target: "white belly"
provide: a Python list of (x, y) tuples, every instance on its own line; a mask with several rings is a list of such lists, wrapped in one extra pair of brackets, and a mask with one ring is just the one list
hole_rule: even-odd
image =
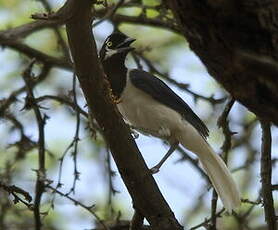
[(117, 106), (124, 119), (128, 121), (132, 125), (137, 128), (151, 135), (162, 138), (166, 139), (175, 138), (176, 134), (184, 124), (185, 121), (182, 118), (180, 114), (158, 102), (150, 96), (142, 91), (133, 86), (128, 78), (126, 87), (121, 96), (121, 102)]

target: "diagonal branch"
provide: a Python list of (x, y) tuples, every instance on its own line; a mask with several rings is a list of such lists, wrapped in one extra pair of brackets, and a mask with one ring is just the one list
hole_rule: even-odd
[(63, 9), (73, 15), (66, 23), (66, 28), (70, 47), (75, 66), (75, 70), (79, 80), (82, 89), (87, 101), (88, 106), (103, 131), (104, 136), (109, 146), (120, 173), (133, 200), (134, 205), (146, 218), (154, 229), (158, 230), (178, 230), (182, 229), (159, 190), (138, 149), (132, 137), (128, 128), (124, 123), (111, 99), (111, 92), (97, 56), (96, 45), (92, 35), (92, 27), (91, 2), (88, 0), (81, 1), (67, 0), (69, 6)]
[(39, 20), (41, 21), (37, 21), (24, 24), (7, 30), (1, 31), (0, 32), (0, 36), (5, 36), (5, 38), (13, 40), (18, 40), (22, 39), (26, 37), (32, 33), (42, 29), (54, 27), (59, 25), (63, 23), (58, 21), (57, 22), (53, 20), (45, 21)]
[(55, 195), (56, 193), (59, 194), (61, 196), (66, 198), (72, 202), (77, 206), (79, 206), (86, 210), (93, 215), (99, 224), (104, 228), (101, 229), (105, 230), (109, 230), (109, 229), (101, 219), (96, 213), (94, 209), (95, 209), (95, 205), (89, 205), (89, 206), (84, 204), (70, 196), (68, 193), (64, 193), (59, 190), (58, 189), (51, 186), (52, 185), (47, 185), (46, 187), (52, 191)]
[(6, 47), (8, 47), (15, 50), (20, 52), (31, 58), (35, 58), (36, 60), (55, 67), (59, 67), (65, 69), (71, 69), (71, 63), (70, 63), (65, 59), (53, 57), (33, 48), (27, 45), (15, 40), (8, 38), (4, 35), (3, 34), (1, 35), (0, 33), (0, 45)]
[(187, 84), (178, 82), (171, 77), (170, 77), (168, 73), (163, 73), (158, 70), (152, 63), (148, 58), (141, 54), (137, 52), (133, 56), (134, 59), (137, 64), (141, 64), (140, 63), (136, 58), (140, 57), (144, 62), (147, 66), (151, 72), (161, 77), (170, 83), (174, 85), (180, 89), (183, 90), (188, 93), (192, 96), (195, 102), (199, 99), (205, 100), (213, 105), (215, 105), (221, 103), (226, 99), (224, 98), (216, 99), (212, 96), (210, 97), (206, 97), (202, 95), (196, 93), (189, 89), (189, 85)]

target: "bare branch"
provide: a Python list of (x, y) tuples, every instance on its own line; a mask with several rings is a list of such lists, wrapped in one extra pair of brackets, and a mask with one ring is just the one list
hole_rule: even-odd
[[(209, 102), (213, 105), (221, 103), (226, 100), (224, 99), (226, 98), (216, 99), (212, 96), (210, 97), (206, 97), (202, 95), (196, 93), (189, 89), (189, 85), (187, 84), (178, 82), (171, 77), (170, 77), (168, 73), (163, 73), (158, 70), (152, 63), (150, 60), (141, 54), (137, 52), (134, 56), (138, 55), (144, 62), (147, 66), (151, 72), (159, 76), (167, 81), (172, 84), (190, 94), (193, 98), (195, 102), (199, 99), (202, 99)], [(136, 63), (138, 63), (138, 59), (137, 61), (135, 57), (134, 59)]]
[[(60, 33), (58, 25), (55, 25), (54, 28), (54, 32), (56, 35), (58, 42), (58, 43), (61, 47), (65, 57), (69, 60), (70, 60), (70, 56), (68, 47), (62, 36), (61, 31)], [(46, 9), (48, 13), (51, 13), (52, 12), (51, 7), (48, 1), (46, 0), (40, 0), (40, 1), (43, 5), (45, 9)]]
[(42, 225), (40, 215), (40, 210), (41, 200), (45, 187), (44, 183), (46, 177), (45, 172), (46, 174), (45, 167), (45, 138), (44, 129), (46, 118), (46, 116), (43, 117), (40, 111), (39, 107), (36, 103), (32, 88), (33, 84), (31, 83), (32, 67), (36, 60), (32, 60), (26, 69), (23, 74), (23, 78), (25, 82), (27, 91), (27, 94), (25, 108), (28, 109), (33, 109), (37, 122), (39, 135), (38, 140), (38, 146), (39, 150), (38, 155), (38, 164), (39, 168), (37, 171), (37, 177), (35, 195), (34, 208), (35, 228), (36, 230), (40, 230)]
[(141, 25), (157, 27), (163, 29), (169, 30), (179, 34), (180, 32), (180, 30), (178, 26), (172, 23), (170, 23), (166, 21), (161, 20), (157, 18), (149, 18), (142, 16), (130, 16), (119, 14), (115, 14), (112, 20), (115, 24), (119, 24), (123, 23)]
[(109, 229), (106, 225), (101, 219), (94, 211), (95, 205), (89, 205), (91, 206), (86, 205), (75, 199), (68, 195), (70, 194), (66, 193), (68, 194), (63, 193), (55, 188), (49, 185), (45, 186), (50, 189), (54, 193), (56, 193), (63, 197), (64, 197), (73, 202), (75, 206), (76, 205), (79, 206), (83, 208), (93, 215), (97, 221), (103, 228), (105, 230), (109, 230)]
[(197, 170), (202, 177), (206, 180), (208, 184), (211, 184), (209, 179), (208, 177), (198, 164), (198, 160), (193, 158), (190, 156), (189, 155), (184, 149), (179, 146), (177, 149), (180, 153), (182, 155), (181, 159), (178, 160), (178, 162), (186, 160), (187, 161)]
[[(0, 116), (4, 116), (10, 105), (16, 101), (17, 99), (16, 97), (25, 91), (26, 91), (26, 86), (24, 86), (14, 91), (6, 98), (1, 100), (0, 107)], [(35, 81), (32, 81), (32, 87), (36, 86), (38, 84), (44, 80), (46, 79), (50, 70), (51, 69), (49, 65), (43, 65), (41, 72), (37, 77)]]
[[(219, 127), (221, 127), (225, 136), (225, 139), (223, 144), (221, 148), (223, 149), (222, 157), (225, 163), (227, 163), (228, 157), (228, 153), (231, 148), (231, 133), (232, 133), (229, 128), (229, 124), (227, 118), (230, 111), (234, 103), (234, 99), (230, 99), (226, 105), (223, 112), (220, 116), (217, 123)], [(216, 210), (217, 212), (217, 207), (218, 195), (215, 189), (213, 191), (211, 202), (211, 222), (208, 229), (211, 230), (216, 230), (217, 219)]]
[(111, 7), (108, 9), (106, 14), (98, 21), (93, 24), (93, 28), (94, 27), (100, 24), (104, 21), (113, 17), (116, 12), (119, 8), (124, 2), (124, 0), (120, 0), (112, 7)]
[(51, 28), (57, 25), (59, 25), (61, 24), (54, 21), (48, 20), (50, 21), (37, 21), (24, 24), (13, 28), (1, 31), (0, 32), (0, 37), (7, 39), (14, 40), (18, 40), (22, 39), (26, 37), (32, 33), (42, 29), (49, 28)]
[(272, 190), (278, 190), (278, 184), (274, 185), (272, 185)]
[(65, 69), (71, 69), (72, 67), (71, 63), (69, 63), (66, 59), (53, 57), (35, 49), (18, 41), (12, 39), (8, 39), (4, 37), (6, 36), (0, 35), (0, 45), (11, 48), (24, 54), (28, 57), (31, 58), (36, 58), (36, 60), (55, 67), (59, 67)]
[[(208, 228), (209, 226), (210, 221), (211, 223), (211, 218), (207, 219), (206, 219), (201, 223), (189, 229), (192, 230), (198, 229), (202, 227)], [(222, 213), (225, 211), (224, 207), (223, 209), (216, 213), (216, 217), (221, 217)]]
[(76, 106), (71, 100), (66, 97), (59, 96), (53, 95), (43, 95), (43, 96), (36, 98), (37, 103), (38, 102), (41, 102), (47, 100), (52, 100), (57, 101), (61, 103), (69, 106), (74, 110), (81, 114), (86, 118), (88, 118), (88, 116), (87, 112), (83, 110), (80, 106)]
[(218, 119), (217, 124), (220, 129), (221, 126), (225, 138), (224, 142), (221, 148), (223, 152), (223, 158), (225, 163), (227, 163), (228, 157), (228, 153), (231, 148), (231, 143), (232, 135), (236, 134), (230, 130), (229, 125), (228, 116), (234, 104), (235, 100), (232, 98), (230, 98), (227, 103), (222, 113)]
[[(32, 210), (33, 208), (32, 204), (30, 203), (32, 200), (32, 198), (30, 194), (26, 191), (22, 189), (17, 186), (13, 185), (7, 185), (0, 182), (0, 188), (4, 189), (6, 191), (10, 194), (13, 195), (14, 199), (14, 203), (16, 204), (16, 203), (20, 202), (27, 206), (28, 208)], [(25, 200), (24, 200), (17, 195), (19, 194), (23, 196)]]
[(75, 191), (76, 183), (79, 178), (80, 173), (78, 172), (77, 165), (77, 164), (78, 144), (80, 140), (79, 136), (80, 126), (80, 114), (77, 109), (79, 106), (77, 101), (76, 88), (76, 77), (74, 73), (73, 76), (73, 84), (72, 89), (73, 95), (73, 99), (76, 112), (76, 129), (74, 137), (73, 146), (73, 152), (72, 152), (74, 167), (74, 178), (72, 187), (70, 191), (74, 193)]

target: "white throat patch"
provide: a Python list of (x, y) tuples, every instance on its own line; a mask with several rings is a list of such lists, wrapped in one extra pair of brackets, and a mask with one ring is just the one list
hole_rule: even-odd
[(108, 47), (104, 48), (106, 49), (106, 51), (104, 59), (105, 61), (108, 57), (109, 58), (118, 52), (116, 51), (118, 50), (109, 49)]

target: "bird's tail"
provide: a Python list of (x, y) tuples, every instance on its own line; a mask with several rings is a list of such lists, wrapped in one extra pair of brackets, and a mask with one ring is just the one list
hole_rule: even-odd
[(203, 167), (210, 179), (214, 187), (228, 212), (230, 212), (236, 208), (240, 205), (240, 198), (238, 190), (236, 185), (232, 177), (231, 173), (230, 173), (222, 159), (208, 146), (208, 151), (204, 154), (199, 155), (199, 158), (201, 163)]
[(230, 212), (240, 206), (240, 197), (238, 189), (233, 179), (231, 174), (223, 161), (220, 156), (216, 154), (205, 140), (199, 135), (195, 136), (196, 140), (192, 142), (188, 142), (188, 137), (184, 136), (180, 141), (183, 146), (193, 152), (198, 156), (203, 167), (206, 173), (210, 179), (226, 210)]

